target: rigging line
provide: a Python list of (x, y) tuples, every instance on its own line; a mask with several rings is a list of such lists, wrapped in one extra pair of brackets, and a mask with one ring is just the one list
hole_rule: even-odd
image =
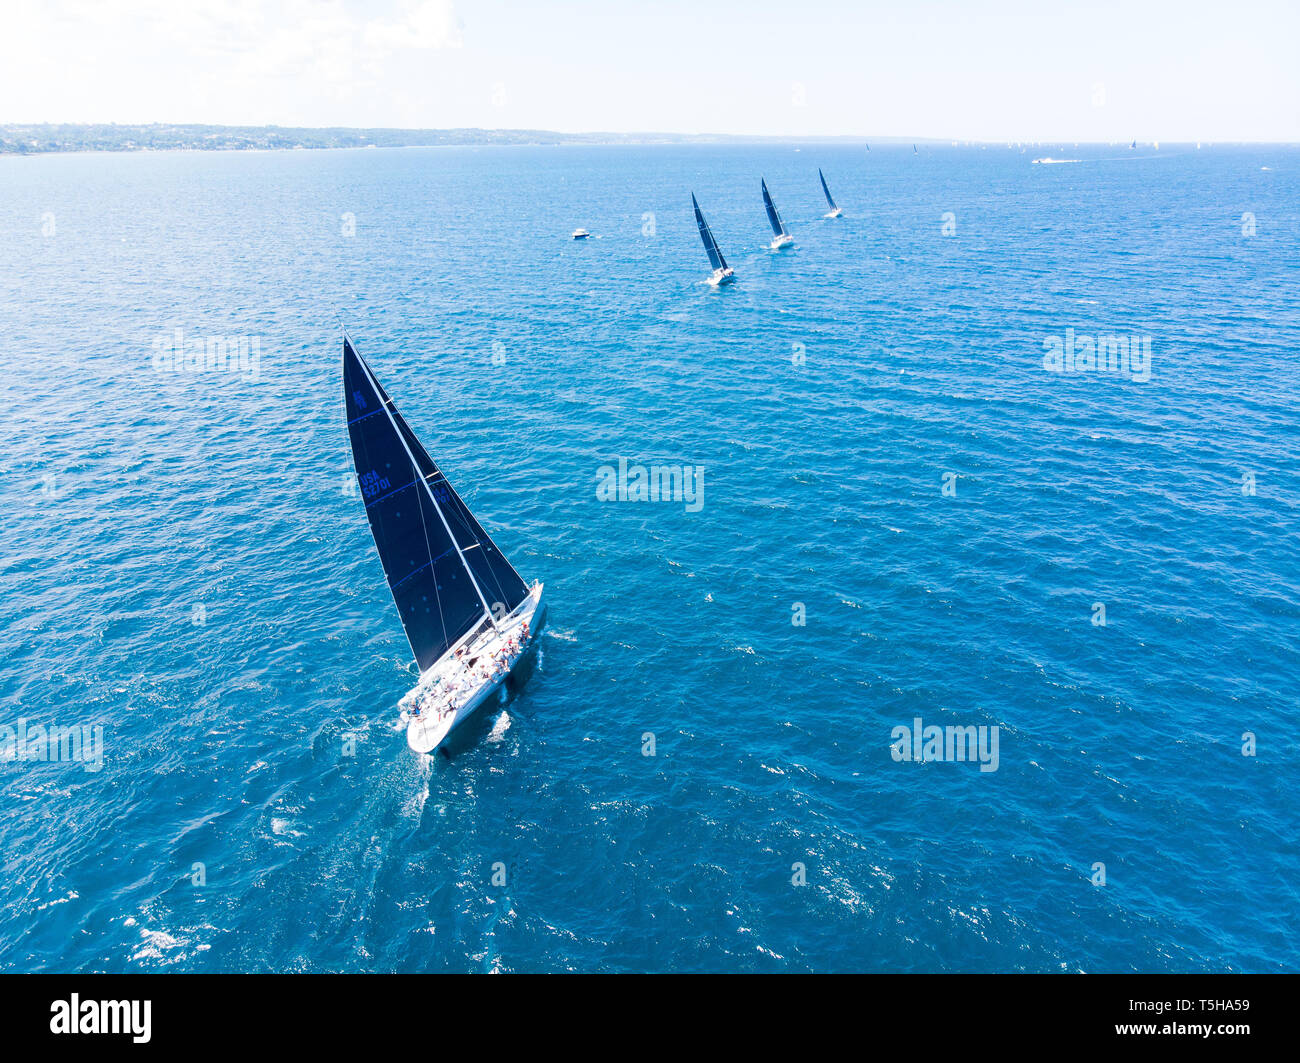
[[(436, 464), (430, 460), (435, 472), (426, 474), (422, 468), (416, 468), (416, 477), (423, 480), (429, 492), (436, 486), (445, 488), (451, 497), (460, 503), (460, 507), (452, 506), (452, 514), (463, 534), (474, 541), (471, 545), (466, 545), (462, 554), (477, 547), (486, 555), (486, 551), (480, 539), (472, 533), (472, 529), (465, 521), (461, 510), (467, 510), (459, 495)], [(487, 573), (495, 584), (498, 600), (504, 604), (507, 598), (503, 588), (489, 564)], [(443, 624), (444, 636), (449, 645), (453, 640), (446, 638), (448, 630), (446, 616), (441, 607), (440, 595), (437, 595), (439, 604), (440, 617)], [(405, 419), (393, 404), (393, 412), (413, 438), (414, 434)], [(426, 544), (428, 544), (427, 524), (424, 524)], [(421, 518), (424, 523), (424, 512), (421, 506)], [(457, 542), (453, 533), (453, 546)]]
[[(483, 538), (491, 542), (490, 536), (473, 515), (464, 501), (447, 483), (453, 495), (460, 504), (461, 511), (458, 515), (465, 529), (482, 551), (488, 575), (491, 579), (499, 596), (499, 600), (504, 607), (509, 598), (492, 565), (488, 548), (484, 546)], [(507, 558), (493, 542), (493, 549), (496, 555), (503, 560), (526, 590), (527, 586)], [(470, 519), (478, 524), (484, 538), (474, 534)]]
[[(442, 631), (443, 639), (450, 648), (452, 639), (447, 637), (447, 618), (446, 613), (442, 611), (442, 595), (438, 593), (437, 569), (434, 569), (434, 595), (438, 602), (438, 615), (442, 622)], [(425, 474), (424, 469), (416, 468), (416, 477), (420, 480), (424, 481), (425, 489), (432, 495), (433, 491), (433, 487), (429, 485), (429, 479), (433, 473)], [(452, 490), (451, 483), (438, 467), (437, 463), (433, 463), (433, 459), (429, 459), (435, 469), (437, 469), (438, 475), (442, 477), (442, 483), (451, 494), (455, 496), (455, 491)], [(428, 546), (429, 538), (429, 527), (424, 520), (424, 507), (420, 506), (420, 521), (424, 529), (425, 544)], [(452, 546), (456, 546), (456, 540), (455, 535), (451, 535), (451, 542)], [(406, 418), (399, 414), (398, 417), (402, 417), (402, 425), (407, 425)], [(478, 542), (476, 538), (474, 546), (482, 547), (482, 543)], [(464, 561), (464, 555), (461, 551), (460, 561)], [(451, 529), (447, 528), (447, 534), (451, 534)], [(473, 547), (464, 547), (471, 551)], [(471, 582), (473, 579), (473, 573), (471, 573)], [(432, 548), (430, 548), (430, 554), (432, 554)], [(469, 567), (468, 562), (465, 567)], [(482, 600), (482, 594), (479, 599)], [(446, 523), (446, 519), (442, 521)], [(415, 435), (412, 430), (412, 435)]]
[[(430, 557), (429, 565), (433, 592), (438, 609), (441, 628), (443, 633), (442, 641), (446, 647), (440, 657), (446, 653), (455, 640), (451, 638), (446, 614), (441, 602), (436, 563), (452, 551), (445, 551), (436, 558), (432, 558), (432, 550), (422, 498), (418, 498), (417, 503), (426, 549), (426, 555)], [(406, 450), (408, 458), (413, 464), (413, 474), (416, 480), (424, 481), (428, 490), (426, 475), (408, 446)], [(398, 413), (394, 403), (389, 399), (382, 403), (386, 409), (391, 406), (393, 414), (406, 426), (405, 418)], [(404, 442), (404, 437), (399, 428), (398, 435)], [(454, 549), (457, 545), (453, 536), (452, 543)], [(430, 498), (430, 502), (436, 505), (436, 501)], [(417, 655), (417, 667), (419, 663)]]
[[(489, 549), (483, 541), (492, 542), (491, 537), (473, 515), (461, 495), (439, 469), (438, 474), (441, 478), (441, 483), (446, 489), (450, 496), (449, 508), (464, 536), (472, 540), (482, 551), (485, 561), (487, 575), (495, 586), (500, 604), (505, 605), (510, 597), (492, 565)], [(493, 541), (492, 550), (506, 565), (527, 593), (528, 585)], [(476, 524), (481, 535), (473, 531)]]
[[(418, 505), (424, 538), (426, 543), (426, 551), (430, 556), (430, 576), (443, 634), (442, 641), (449, 650), (452, 641), (449, 637), (446, 616), (441, 603), (441, 595), (438, 584), (438, 577), (435, 559), (432, 558), (432, 549), (429, 539), (428, 526), (425, 518), (423, 504)], [(423, 479), (423, 471), (418, 466), (413, 470), (417, 478)], [(439, 658), (447, 652), (445, 648)], [(446, 551), (439, 558), (446, 556)]]
[[(439, 505), (427, 483), (423, 483), (428, 495), (457, 551), (457, 553), (494, 629), (499, 633), (500, 630), (483, 594)], [(389, 407), (391, 403), (381, 403), (390, 422), (414, 468), (419, 472), (419, 466)], [(379, 387), (368, 365), (354, 348), (358, 360), (376, 393), (379, 394)]]
[[(478, 526), (483, 537), (492, 542), (492, 547), (496, 554), (505, 564), (507, 568), (515, 577), (526, 592), (529, 585), (501, 549), (497, 547), (489, 532), (483, 527), (481, 522), (474, 515), (461, 495), (447, 480), (447, 486), (469, 520)], [(502, 592), (504, 600), (504, 588), (498, 584), (498, 590)], [(475, 536), (480, 545), (482, 540)]]

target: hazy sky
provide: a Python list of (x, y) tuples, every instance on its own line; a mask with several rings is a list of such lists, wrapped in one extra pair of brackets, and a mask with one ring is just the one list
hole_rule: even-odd
[(1300, 140), (1300, 0), (1096, 0), (895, 0), (885, 3), (820, 0), (660, 0), (656, 2), (558, 0), (3, 0), (0, 121), (187, 122), (242, 124), (537, 128), (567, 131), (657, 131), (1051, 140)]

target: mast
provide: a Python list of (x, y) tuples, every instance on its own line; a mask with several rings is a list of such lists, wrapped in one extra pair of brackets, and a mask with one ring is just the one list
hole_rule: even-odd
[[(421, 468), (396, 422), (389, 407), (391, 400), (381, 399), (381, 405), (411, 464), (413, 473), (418, 477), (436, 512), (478, 597), (493, 628), (499, 633), (500, 629), (481, 589), (448, 522), (436, 497), (433, 493)], [(368, 364), (358, 353), (357, 359), (376, 395), (384, 395)], [(344, 327), (345, 343), (355, 348)]]

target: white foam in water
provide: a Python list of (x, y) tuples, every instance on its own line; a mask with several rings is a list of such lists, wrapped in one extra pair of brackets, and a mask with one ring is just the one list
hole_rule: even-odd
[(503, 740), (506, 733), (509, 729), (511, 725), (511, 720), (507, 712), (502, 712), (495, 722), (489, 735), (487, 741), (494, 743), (498, 743)]
[(79, 898), (78, 892), (74, 890), (67, 895), (41, 904), (36, 907), (35, 911), (43, 911), (52, 906), (64, 904)]
[(140, 934), (142, 943), (132, 955), (131, 960), (136, 961), (144, 959), (164, 959), (167, 952), (172, 952), (180, 948), (184, 943), (165, 931), (153, 931), (141, 928)]
[(402, 815), (412, 818), (420, 818), (430, 793), (430, 781), (434, 767), (434, 754), (416, 754), (417, 768), (417, 777), (420, 784), (419, 788), (404, 805), (402, 809)]

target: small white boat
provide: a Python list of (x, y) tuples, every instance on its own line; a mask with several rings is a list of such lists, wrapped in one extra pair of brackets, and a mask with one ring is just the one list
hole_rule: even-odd
[(775, 207), (764, 179), (762, 179), (762, 191), (766, 212), (774, 234), (773, 240), (769, 246), (771, 250), (777, 251), (793, 246), (794, 242)]
[(410, 748), (421, 753), (431, 752), (503, 684), (533, 646), (545, 621), (542, 583), (526, 584), (439, 469), (345, 334), (343, 370), (346, 420), (362, 499), (382, 565), (419, 672), (419, 681), (398, 703)]
[(577, 240), (589, 238), (591, 234), (586, 229), (578, 228), (573, 231), (572, 235), (572, 239)]
[(728, 266), (700, 209), (696, 198), (692, 192), (692, 200), (698, 228), (713, 270), (712, 274), (707, 279), (707, 283), (716, 288), (733, 283), (735, 279), (734, 270)]

